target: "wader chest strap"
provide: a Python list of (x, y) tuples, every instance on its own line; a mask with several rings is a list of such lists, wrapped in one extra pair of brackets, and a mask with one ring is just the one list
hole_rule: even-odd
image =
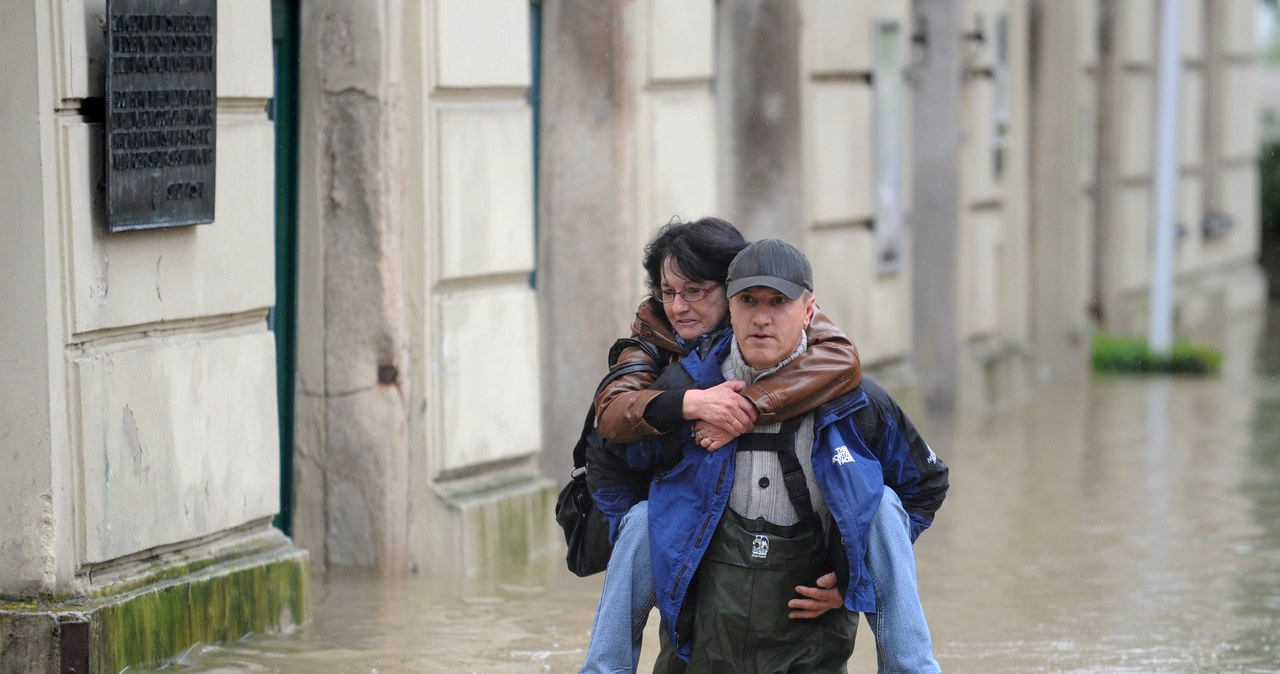
[(801, 520), (806, 519), (814, 514), (810, 494), (805, 476), (795, 451), (795, 435), (804, 417), (800, 417), (784, 422), (778, 433), (748, 433), (739, 438), (738, 451), (776, 452), (778, 458), (789, 499)]

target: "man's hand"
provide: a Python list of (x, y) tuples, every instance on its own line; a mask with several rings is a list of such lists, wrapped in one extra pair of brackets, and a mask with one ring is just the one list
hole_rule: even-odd
[[(683, 396), (683, 415), (686, 420), (704, 421), (731, 434), (730, 439), (744, 433), (753, 426), (757, 415), (754, 405), (745, 397), (739, 393), (746, 385), (741, 381), (727, 381), (708, 389), (690, 389)], [(706, 448), (710, 447), (707, 441), (696, 438), (700, 445)]]
[(788, 603), (788, 608), (795, 609), (788, 613), (790, 619), (806, 619), (815, 618), (830, 610), (842, 607), (842, 595), (836, 586), (837, 578), (835, 573), (831, 572), (822, 576), (817, 580), (816, 587), (798, 586), (794, 590), (804, 598), (791, 599)]

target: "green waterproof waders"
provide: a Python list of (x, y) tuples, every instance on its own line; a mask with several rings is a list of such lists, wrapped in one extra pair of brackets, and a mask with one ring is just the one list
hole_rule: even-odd
[(815, 619), (790, 619), (787, 601), (799, 596), (794, 589), (797, 585), (815, 586), (818, 578), (831, 570), (822, 528), (814, 515), (793, 526), (774, 525), (762, 519), (747, 520), (728, 508), (715, 533), (699, 571), (696, 593), (697, 612), (694, 621), (694, 648), (688, 669), (690, 673), (749, 672), (758, 674), (844, 672), (846, 663), (853, 651), (858, 615), (838, 607)]

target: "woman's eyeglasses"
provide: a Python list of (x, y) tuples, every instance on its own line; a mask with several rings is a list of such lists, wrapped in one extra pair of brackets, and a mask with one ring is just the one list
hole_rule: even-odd
[(705, 299), (711, 292), (721, 284), (717, 283), (706, 287), (692, 287), (679, 292), (668, 289), (655, 290), (653, 293), (654, 298), (663, 303), (673, 302), (677, 295), (687, 303), (694, 303)]

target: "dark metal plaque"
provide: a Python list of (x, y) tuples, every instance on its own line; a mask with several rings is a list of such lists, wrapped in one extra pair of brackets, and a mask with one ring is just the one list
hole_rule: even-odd
[(216, 90), (216, 0), (107, 0), (107, 65), (105, 111), (107, 221), (110, 232), (210, 223), (214, 218), (217, 95)]

